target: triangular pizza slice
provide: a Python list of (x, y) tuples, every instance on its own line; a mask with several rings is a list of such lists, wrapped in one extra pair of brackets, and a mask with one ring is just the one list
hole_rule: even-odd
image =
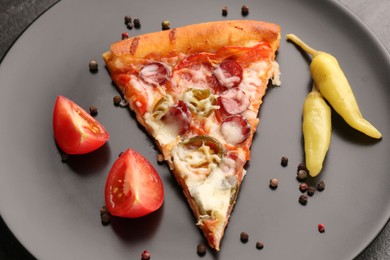
[(274, 85), (279, 85), (279, 68), (275, 58), (280, 39), (280, 29), (278, 25), (260, 21), (244, 20), (203, 23), (142, 35), (117, 42), (103, 56), (112, 79), (128, 102), (138, 121), (154, 139), (170, 169), (183, 190), (199, 227), (203, 232), (210, 246), (218, 250), (241, 184), (246, 173), (244, 165), (250, 158), (250, 146), (259, 121), (258, 113), (270, 79)]

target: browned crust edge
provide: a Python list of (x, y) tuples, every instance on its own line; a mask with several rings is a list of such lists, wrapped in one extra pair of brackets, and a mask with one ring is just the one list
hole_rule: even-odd
[(209, 22), (186, 26), (164, 31), (149, 33), (123, 40), (116, 43), (112, 44), (111, 49), (102, 55), (106, 63), (115, 56), (120, 56), (125, 55), (129, 59), (146, 59), (149, 57), (165, 57), (174, 56), (183, 53), (188, 54), (207, 51), (208, 52), (213, 52), (225, 46), (245, 46), (248, 42), (265, 40), (270, 43), (274, 51), (278, 50), (280, 35), (280, 27), (275, 24), (263, 21), (249, 20), (230, 20), (226, 21), (221, 21)]

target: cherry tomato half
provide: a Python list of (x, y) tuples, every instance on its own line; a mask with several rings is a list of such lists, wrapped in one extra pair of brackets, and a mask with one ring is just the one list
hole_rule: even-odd
[(106, 143), (109, 138), (109, 134), (100, 123), (74, 102), (62, 96), (58, 96), (54, 107), (53, 116), (53, 128), (55, 140), (60, 148), (67, 154), (83, 154), (91, 152), (99, 148)]
[(128, 149), (115, 161), (107, 177), (105, 188), (105, 200), (107, 208), (112, 215), (122, 217), (135, 218), (144, 216), (159, 209), (163, 203), (164, 195), (164, 189), (160, 177), (150, 162), (140, 154), (134, 150)]

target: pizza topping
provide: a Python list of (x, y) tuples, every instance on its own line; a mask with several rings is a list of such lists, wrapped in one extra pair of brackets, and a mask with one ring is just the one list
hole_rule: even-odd
[(221, 107), (220, 109), (222, 113), (223, 114), (232, 115), (239, 114), (243, 112), (248, 108), (250, 104), (250, 100), (246, 93), (240, 89), (234, 88), (224, 91), (219, 98), (219, 102)]
[(152, 117), (157, 120), (159, 120), (167, 113), (169, 109), (173, 104), (173, 100), (171, 96), (170, 95), (166, 95), (158, 100), (156, 104), (154, 106), (152, 112)]
[(139, 75), (141, 79), (145, 81), (147, 83), (153, 85), (162, 85), (167, 82), (167, 81), (169, 77), (169, 70), (165, 64), (158, 62), (154, 62), (146, 65), (142, 68)]
[(187, 106), (183, 101), (179, 101), (176, 105), (170, 107), (169, 111), (164, 115), (163, 119), (166, 124), (171, 125), (175, 125), (177, 130), (177, 134), (184, 134), (189, 128), (190, 123), (192, 118), (189, 110)]
[(183, 97), (184, 102), (187, 104), (191, 111), (201, 116), (208, 116), (214, 109), (218, 109), (220, 107), (216, 105), (215, 106), (216, 101), (215, 96), (211, 93), (209, 89), (188, 89), (190, 90), (186, 91)]
[(221, 132), (225, 139), (229, 144), (234, 144), (232, 145), (238, 144), (244, 141), (249, 137), (250, 131), (250, 126), (247, 120), (243, 117), (239, 115), (235, 115), (227, 118), (224, 120), (221, 126)]
[(228, 60), (219, 64), (216, 68), (213, 73), (216, 77), (218, 80), (219, 84), (227, 88), (237, 87), (240, 83), (242, 80), (243, 75), (243, 71), (241, 67), (236, 61), (232, 60)]

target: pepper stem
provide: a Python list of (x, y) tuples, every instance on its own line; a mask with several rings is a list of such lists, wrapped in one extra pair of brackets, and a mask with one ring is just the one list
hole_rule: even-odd
[(293, 34), (288, 34), (286, 35), (287, 39), (291, 41), (297, 45), (313, 57), (320, 53), (316, 50), (312, 48), (295, 35)]

